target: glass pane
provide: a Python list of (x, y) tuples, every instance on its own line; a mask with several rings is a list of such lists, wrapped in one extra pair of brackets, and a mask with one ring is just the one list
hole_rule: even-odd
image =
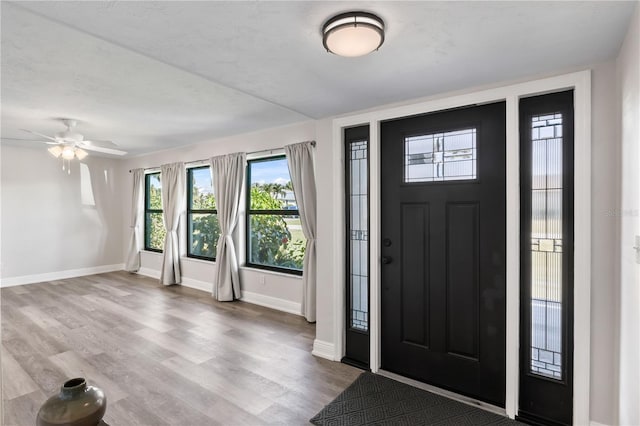
[(190, 226), (189, 233), (189, 255), (200, 256), (215, 259), (218, 239), (220, 234), (220, 229), (216, 214), (190, 214), (189, 221)]
[(205, 167), (203, 168), (197, 168), (191, 169), (189, 174), (191, 179), (191, 204), (190, 208), (193, 210), (215, 210), (216, 206), (213, 191), (211, 176), (209, 167)]
[(286, 209), (297, 210), (297, 207), (294, 195), (286, 158), (280, 157), (263, 161), (255, 161), (249, 162), (251, 197), (250, 209), (255, 210), (277, 210)]
[(306, 247), (306, 240), (303, 234), (299, 215), (288, 216), (264, 214), (251, 214), (249, 224), (249, 263), (260, 265), (292, 269), (302, 270), (304, 255)]
[(350, 245), (349, 260), (350, 309), (350, 324), (351, 328), (363, 331), (368, 331), (368, 276), (369, 272), (368, 263), (369, 252), (368, 241), (368, 168), (367, 158), (368, 150), (368, 141), (357, 141), (349, 144), (349, 172), (350, 186), (349, 201)]
[(162, 250), (166, 233), (162, 218), (162, 213), (146, 213), (145, 222), (146, 220), (145, 229), (146, 234), (145, 237), (145, 247), (158, 250)]
[(476, 179), (477, 159), (476, 128), (416, 136), (405, 138), (405, 159), (404, 176), (405, 182), (425, 182)]
[(531, 121), (532, 141), (532, 201), (531, 286), (532, 302), (531, 317), (531, 372), (551, 378), (562, 379), (562, 239), (563, 235), (562, 208), (563, 191), (562, 186), (562, 114), (549, 114), (542, 116), (534, 116)]
[(147, 208), (154, 210), (162, 210), (161, 185), (161, 177), (160, 173), (155, 173), (147, 175), (149, 193), (147, 195)]

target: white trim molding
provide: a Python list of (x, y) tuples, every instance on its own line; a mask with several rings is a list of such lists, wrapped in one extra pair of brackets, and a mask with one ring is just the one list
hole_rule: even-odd
[(573, 421), (575, 425), (588, 424), (590, 420), (590, 361), (591, 347), (590, 343), (591, 331), (591, 179), (591, 75), (589, 70), (577, 75), (574, 87), (574, 273), (574, 349), (573, 382), (574, 396)]
[(4, 278), (0, 279), (0, 288), (8, 287), (52, 281), (79, 277), (110, 272), (119, 271), (124, 269), (124, 263), (119, 264), (107, 265), (59, 271), (38, 274)]
[(340, 359), (336, 359), (334, 355), (335, 351), (334, 344), (330, 342), (323, 341), (315, 339), (313, 345), (312, 355), (333, 361), (340, 361)]
[(300, 316), (302, 315), (301, 303), (274, 297), (252, 292), (241, 290), (242, 296), (241, 300), (250, 303)]
[[(300, 316), (302, 315), (301, 308), (301, 303), (247, 291), (241, 290), (241, 300), (245, 302), (288, 313)], [(210, 294), (212, 291), (212, 283), (194, 279), (183, 277), (180, 285), (205, 292)], [(142, 267), (137, 273), (155, 279), (160, 279), (160, 271)]]
[(380, 145), (379, 126), (382, 121), (465, 106), (501, 101), (506, 101), (507, 198), (506, 323), (506, 355), (505, 412), (512, 419), (518, 414), (519, 370), (520, 267), (519, 110), (519, 100), (523, 97), (574, 89), (575, 188), (574, 203), (575, 214), (574, 293), (574, 393), (573, 416), (574, 424), (589, 424), (590, 372), (590, 310), (591, 278), (590, 273), (591, 227), (591, 70), (577, 72), (453, 96), (444, 96), (414, 103), (339, 117), (333, 120), (333, 203), (337, 212), (334, 230), (333, 262), (334, 322), (334, 358), (339, 361), (344, 353), (345, 268), (344, 225), (344, 165), (343, 132), (345, 128), (366, 124), (370, 125), (370, 229), (370, 266), (370, 325), (371, 347), (370, 369), (376, 373), (381, 365), (380, 306), (381, 285), (380, 254)]
[(213, 292), (212, 291), (212, 283), (208, 283), (203, 281), (182, 277), (182, 281), (181, 285), (209, 293)]
[(141, 267), (136, 273), (140, 275), (143, 275), (148, 277), (151, 278), (159, 279), (160, 277), (160, 271), (144, 267)]

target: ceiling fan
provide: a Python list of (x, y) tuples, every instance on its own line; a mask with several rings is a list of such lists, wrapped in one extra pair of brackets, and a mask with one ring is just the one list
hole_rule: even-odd
[(82, 134), (74, 130), (77, 125), (77, 120), (63, 118), (59, 120), (66, 126), (66, 130), (58, 132), (53, 136), (49, 136), (35, 131), (24, 129), (20, 129), (26, 132), (33, 134), (42, 138), (47, 139), (47, 141), (39, 141), (53, 146), (47, 150), (57, 158), (61, 157), (66, 160), (71, 160), (74, 158), (81, 160), (89, 154), (85, 151), (91, 151), (122, 156), (128, 152), (116, 149), (117, 145), (110, 141), (98, 140), (86, 140)]

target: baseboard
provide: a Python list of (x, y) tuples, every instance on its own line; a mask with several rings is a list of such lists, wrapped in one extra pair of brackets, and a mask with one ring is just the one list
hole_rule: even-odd
[[(212, 289), (211, 288), (211, 283), (184, 277), (182, 277), (181, 285), (185, 287), (191, 288), (199, 290), (210, 293)], [(141, 275), (142, 275), (159, 280), (161, 275), (160, 271), (148, 268), (142, 267), (136, 272)]]
[(205, 281), (196, 280), (188, 278), (183, 278), (182, 281), (181, 285), (191, 288), (203, 291), (207, 293), (212, 293), (212, 283), (204, 282)]
[[(242, 291), (241, 300), (245, 302), (254, 304), (280, 311), (297, 315), (301, 315), (301, 304), (296, 302), (252, 292)], [(181, 285), (209, 293), (212, 293), (212, 283), (183, 277)], [(160, 279), (160, 271), (142, 267), (137, 273), (143, 275), (156, 279)]]
[(604, 423), (600, 423), (595, 421), (590, 421), (590, 426), (612, 426)]
[(151, 269), (149, 268), (142, 267), (137, 271), (137, 275), (138, 274), (146, 276), (150, 278), (159, 279), (161, 274), (160, 275), (160, 271)]
[(119, 271), (124, 269), (124, 264), (114, 264), (112, 265), (108, 265), (60, 271), (38, 274), (4, 278), (0, 279), (0, 287), (8, 287), (45, 282), (78, 277), (97, 274), (110, 272)]
[(246, 291), (241, 291), (242, 295), (241, 300), (250, 303), (273, 309), (297, 315), (302, 315), (301, 310), (301, 304), (299, 303), (283, 299), (273, 297), (257, 293)]
[(333, 343), (328, 342), (315, 339), (313, 345), (312, 355), (333, 361), (338, 361), (335, 359), (334, 352), (335, 348)]

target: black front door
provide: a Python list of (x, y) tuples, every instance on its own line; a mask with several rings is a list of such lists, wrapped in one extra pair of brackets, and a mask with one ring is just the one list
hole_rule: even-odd
[(505, 384), (505, 312), (506, 234), (505, 102), (499, 102), (389, 121), (381, 124), (382, 304), (382, 368), (421, 381), (500, 406), (504, 406)]

